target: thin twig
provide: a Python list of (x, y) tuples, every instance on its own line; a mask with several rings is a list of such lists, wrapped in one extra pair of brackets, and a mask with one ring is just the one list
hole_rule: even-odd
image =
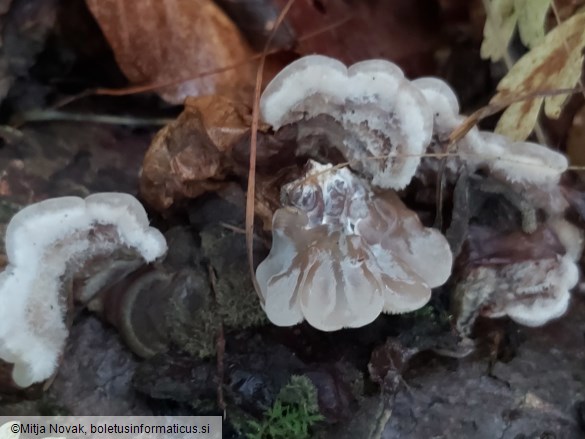
[(51, 121), (58, 121), (88, 122), (95, 123), (117, 125), (144, 126), (164, 126), (175, 120), (170, 118), (145, 118), (133, 116), (123, 116), (100, 114), (92, 114), (76, 113), (53, 110), (35, 110), (24, 113), (19, 116), (19, 125), (23, 123)]
[(246, 242), (248, 255), (249, 267), (255, 290), (262, 304), (264, 304), (264, 299), (260, 291), (254, 272), (253, 249), (254, 223), (255, 193), (256, 151), (257, 153), (257, 134), (259, 122), (259, 105), (263, 73), (266, 57), (273, 39), (278, 29), (282, 23), (286, 15), (296, 0), (289, 0), (279, 15), (264, 47), (258, 68), (256, 78), (252, 119), (250, 146), (250, 161), (248, 179), (246, 207), (246, 220), (245, 224), (246, 234)]

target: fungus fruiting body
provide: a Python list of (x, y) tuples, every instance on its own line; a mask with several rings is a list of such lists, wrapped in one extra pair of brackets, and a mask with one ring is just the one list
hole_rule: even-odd
[[(335, 151), (348, 161), (349, 168), (339, 169), (313, 163), (305, 177), (284, 187), (284, 208), (276, 210), (273, 223), (273, 244), (269, 257), (258, 266), (257, 276), (268, 317), (278, 325), (291, 325), (305, 319), (318, 328), (332, 330), (347, 326), (360, 326), (372, 320), (381, 312), (401, 312), (415, 309), (428, 300), (430, 289), (445, 282), (451, 271), (452, 256), (445, 239), (439, 231), (423, 227), (415, 214), (406, 208), (396, 193), (380, 189), (403, 189), (415, 175), (420, 181), (436, 183), (442, 168), (449, 171), (447, 181), (454, 185), (461, 168), (466, 167), (466, 174), (481, 176), (502, 186), (493, 195), (505, 196), (521, 210), (523, 232), (534, 232), (540, 225), (536, 210), (543, 211), (547, 227), (562, 216), (567, 205), (559, 189), (560, 176), (568, 167), (567, 157), (542, 145), (528, 142), (515, 142), (505, 137), (472, 128), (452, 146), (449, 135), (464, 122), (456, 95), (445, 82), (437, 78), (425, 78), (409, 81), (396, 65), (382, 60), (364, 61), (348, 67), (336, 60), (321, 56), (307, 56), (289, 65), (267, 86), (260, 100), (261, 117), (276, 131), (288, 126), (297, 138), (297, 155), (339, 164)], [(544, 258), (523, 260), (520, 256), (511, 267), (491, 265), (474, 266), (458, 288), (475, 314), (477, 310), (488, 316), (508, 315), (520, 323), (538, 326), (565, 311), (568, 301), (568, 293), (579, 277), (574, 260), (562, 250)], [(421, 158), (426, 152), (433, 156), (446, 154), (447, 166), (439, 166), (436, 157)], [(494, 292), (506, 290), (512, 284), (516, 290), (505, 297)], [(536, 263), (536, 274), (530, 276), (529, 265)]]
[(260, 104), (263, 120), (277, 129), (287, 124), (300, 123), (305, 127), (299, 134), (299, 143), (306, 142), (311, 138), (324, 138), (343, 154), (353, 168), (362, 173), (377, 186), (384, 188), (403, 188), (409, 183), (431, 138), (432, 130), (432, 115), (421, 92), (405, 78), (402, 72), (395, 64), (381, 60), (362, 61), (348, 68), (339, 61), (323, 56), (314, 55), (305, 57), (289, 65), (277, 75), (262, 94)]
[[(484, 131), (480, 131), (474, 127), (459, 141), (453, 151), (458, 154), (457, 160), (468, 165), (471, 169), (486, 168), (493, 176), (510, 183), (529, 184), (557, 184), (560, 176), (568, 168), (568, 162), (565, 156), (542, 145), (531, 142), (515, 142), (502, 135)], [(456, 96), (447, 83), (437, 78), (420, 78), (411, 82), (422, 92), (430, 109), (434, 116), (433, 141), (446, 143), (448, 137), (466, 118), (459, 113), (459, 105)]]
[[(447, 83), (437, 78), (428, 77), (409, 81), (395, 64), (382, 60), (363, 61), (348, 67), (336, 59), (311, 54), (290, 64), (277, 75), (266, 88), (261, 97), (260, 108), (263, 120), (277, 130), (286, 125), (296, 125), (299, 150), (307, 154), (323, 143), (341, 152), (352, 168), (367, 178), (375, 187), (401, 189), (410, 183), (425, 152), (453, 153), (448, 162), (453, 171), (464, 164), (473, 170), (484, 169), (498, 179), (535, 193), (534, 199), (545, 199), (541, 204), (551, 203), (555, 212), (561, 211), (564, 206), (544, 196), (537, 186), (546, 185), (545, 190), (552, 189), (568, 166), (565, 156), (539, 144), (528, 142), (514, 142), (505, 137), (473, 128), (447, 152), (448, 137), (466, 118), (460, 114), (457, 97)], [(426, 161), (437, 162), (435, 158)]]
[(314, 327), (327, 331), (362, 326), (371, 322), (382, 312), (401, 313), (416, 310), (428, 302), (432, 288), (444, 283), (450, 275), (452, 259), (447, 241), (438, 231), (424, 227), (415, 214), (407, 209), (394, 193), (375, 193), (368, 184), (345, 168), (335, 170), (332, 166), (310, 162), (310, 169), (303, 178), (284, 187), (282, 194), (288, 206), (276, 211), (273, 222), (273, 244), (269, 256), (259, 266), (256, 273), (268, 317), (274, 323), (281, 326), (293, 325), (305, 319)]
[(579, 230), (564, 220), (558, 220), (542, 226), (532, 234), (528, 235), (522, 232), (502, 233), (482, 227), (473, 227), (470, 231), (470, 246), (467, 267), (455, 289), (455, 299), (457, 303), (457, 325), (461, 333), (468, 333), (477, 314), (494, 318), (506, 316), (521, 324), (528, 326), (540, 326), (564, 314), (570, 302), (570, 291), (577, 283), (579, 276), (577, 262), (580, 256), (584, 238)]
[[(166, 241), (159, 231), (149, 226), (148, 218), (141, 204), (132, 196), (119, 193), (101, 193), (89, 196), (85, 200), (77, 197), (65, 197), (46, 200), (27, 207), (15, 215), (8, 226), (6, 234), (6, 252), (9, 263), (0, 276), (0, 359), (14, 364), (13, 379), (17, 385), (25, 387), (48, 378), (54, 373), (68, 334), (65, 318), (72, 286), (76, 287), (80, 298), (87, 301), (105, 281), (121, 276), (137, 266), (130, 261), (152, 262), (166, 252)], [(84, 277), (84, 270), (96, 271), (95, 264), (105, 267), (116, 258), (128, 262), (116, 265), (114, 270), (101, 274), (99, 282)]]

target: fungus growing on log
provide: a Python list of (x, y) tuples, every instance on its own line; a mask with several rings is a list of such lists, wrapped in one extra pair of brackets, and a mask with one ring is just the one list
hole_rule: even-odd
[(431, 138), (432, 130), (432, 114), (421, 92), (406, 79), (400, 69), (393, 63), (382, 60), (363, 61), (348, 67), (334, 59), (317, 55), (304, 57), (283, 69), (266, 88), (261, 97), (260, 108), (263, 120), (276, 130), (286, 125), (295, 124), (299, 125), (298, 140), (300, 150), (306, 149), (310, 153), (314, 146), (324, 142), (340, 151), (353, 169), (361, 173), (377, 187), (400, 189), (409, 183)]
[[(419, 89), (424, 96), (433, 116), (433, 137), (426, 151), (431, 154), (442, 153), (460, 153), (461, 155), (448, 156), (444, 159), (446, 163), (446, 167), (452, 180), (455, 179), (460, 167), (465, 163), (474, 169), (482, 160), (472, 147), (483, 143), (477, 128), (473, 127), (454, 147), (447, 151), (449, 137), (453, 131), (464, 122), (465, 116), (460, 114), (459, 102), (454, 92), (446, 82), (438, 78), (432, 77), (424, 77), (412, 81), (413, 85)], [(419, 179), (424, 172), (432, 171), (434, 175), (431, 179), (436, 180), (436, 175), (439, 171), (441, 161), (435, 157), (424, 157), (417, 175)]]
[[(46, 200), (24, 208), (13, 217), (7, 228), (5, 244), (9, 263), (0, 276), (0, 359), (14, 364), (12, 375), (15, 383), (23, 387), (48, 379), (55, 371), (69, 332), (65, 321), (73, 287), (77, 298), (87, 301), (102, 286), (123, 276), (145, 262), (151, 262), (166, 253), (166, 241), (159, 231), (149, 226), (148, 218), (141, 204), (131, 195), (119, 193), (101, 193), (89, 196), (85, 200), (77, 197), (65, 197)], [(87, 271), (100, 274), (98, 282), (87, 276)], [(121, 265), (114, 263), (119, 260), (124, 261)]]
[(561, 174), (568, 169), (568, 161), (565, 156), (542, 145), (530, 142), (513, 142), (505, 136), (488, 132), (481, 132), (485, 145), (489, 145), (489, 150), (500, 151), (495, 157), (488, 159), (486, 163), (492, 174), (512, 183), (545, 184), (557, 184)]
[(520, 232), (503, 233), (486, 227), (474, 226), (470, 229), (469, 250), (465, 268), (455, 289), (457, 327), (462, 334), (470, 333), (475, 318), (479, 315), (495, 318), (506, 316), (521, 324), (528, 326), (541, 326), (565, 313), (570, 302), (570, 291), (577, 283), (579, 276), (579, 270), (576, 262), (580, 257), (583, 244), (582, 232), (565, 220), (557, 220), (541, 226), (533, 235)]
[[(297, 127), (298, 153), (314, 157), (320, 146), (338, 150), (350, 163), (350, 167), (365, 176), (375, 187), (401, 189), (409, 184), (426, 152), (446, 152), (448, 136), (466, 119), (460, 114), (457, 97), (447, 83), (437, 78), (421, 78), (410, 82), (395, 64), (382, 60), (363, 61), (348, 67), (334, 59), (318, 55), (310, 55), (295, 61), (281, 71), (267, 86), (260, 99), (260, 108), (263, 120), (277, 130), (284, 126), (293, 125)], [(457, 144), (451, 152), (459, 154), (451, 167), (454, 172), (463, 162), (472, 169), (485, 168), (496, 177), (513, 184), (555, 184), (568, 165), (566, 158), (561, 154), (539, 144), (527, 142), (514, 142), (506, 137), (472, 128)], [(430, 158), (426, 164), (437, 162), (435, 158)], [(436, 171), (439, 167), (430, 165)]]
[[(515, 142), (502, 135), (484, 131), (480, 131), (474, 127), (459, 141), (454, 151), (461, 155), (457, 159), (464, 162), (474, 170), (478, 168), (487, 168), (492, 176), (513, 184), (545, 184), (549, 185), (558, 183), (560, 176), (568, 168), (568, 162), (565, 156), (542, 145), (531, 142)], [(447, 83), (437, 78), (430, 77), (417, 79), (412, 82), (423, 94), (434, 116), (433, 139), (432, 147), (434, 143), (445, 143), (452, 131), (464, 122), (465, 117), (460, 114), (457, 97)]]
[(283, 187), (283, 200), (287, 206), (276, 211), (273, 221), (273, 244), (269, 255), (258, 267), (256, 274), (268, 317), (277, 326), (291, 326), (305, 319), (313, 326), (326, 332), (348, 327), (359, 327), (370, 323), (381, 313), (404, 313), (421, 308), (430, 300), (431, 289), (444, 283), (451, 273), (452, 257), (447, 241), (440, 232), (423, 226), (415, 213), (409, 210), (393, 192), (374, 192), (368, 183), (354, 175), (346, 168), (338, 169), (311, 161), (306, 176)]

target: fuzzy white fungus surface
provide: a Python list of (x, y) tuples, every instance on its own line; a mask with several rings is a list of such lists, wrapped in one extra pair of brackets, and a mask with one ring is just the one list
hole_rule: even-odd
[[(263, 119), (276, 129), (288, 124), (307, 122), (320, 116), (331, 117), (343, 132), (342, 139), (333, 145), (351, 162), (351, 166), (364, 174), (377, 186), (384, 188), (403, 188), (409, 183), (420, 161), (420, 157), (430, 142), (432, 131), (432, 116), (423, 96), (418, 89), (405, 79), (401, 70), (393, 63), (382, 60), (363, 61), (348, 68), (339, 61), (319, 55), (313, 55), (302, 58), (283, 69), (266, 88), (261, 97), (260, 108)], [(314, 135), (326, 134), (318, 123)]]
[(45, 380), (54, 373), (68, 334), (65, 322), (70, 284), (76, 272), (82, 268), (85, 262), (96, 257), (108, 257), (118, 250), (124, 249), (134, 253), (146, 262), (154, 261), (166, 252), (166, 241), (159, 231), (151, 227), (143, 207), (133, 196), (120, 193), (99, 193), (83, 199), (76, 197), (65, 197), (45, 200), (27, 207), (16, 214), (8, 225), (6, 236), (6, 251), (9, 263), (0, 277), (0, 359), (14, 364), (13, 377), (16, 384), (23, 387)]

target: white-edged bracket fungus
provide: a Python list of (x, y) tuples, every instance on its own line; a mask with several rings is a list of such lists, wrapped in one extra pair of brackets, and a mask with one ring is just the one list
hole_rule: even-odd
[(309, 161), (310, 168), (304, 177), (283, 187), (283, 196), (288, 206), (277, 210), (273, 220), (273, 244), (269, 255), (258, 267), (256, 274), (268, 318), (278, 326), (291, 326), (305, 319), (313, 326), (324, 331), (332, 331), (347, 327), (359, 327), (370, 323), (381, 313), (403, 313), (421, 308), (430, 300), (431, 288), (444, 284), (451, 272), (452, 256), (448, 243), (440, 232), (423, 226), (415, 213), (407, 209), (398, 196), (391, 191), (375, 193), (367, 182), (357, 177), (347, 168), (335, 169), (331, 166)]
[[(381, 312), (401, 312), (418, 308), (428, 300), (430, 288), (443, 284), (450, 275), (452, 256), (444, 237), (437, 231), (423, 227), (416, 215), (408, 210), (394, 192), (374, 192), (379, 188), (402, 189), (410, 183), (425, 153), (445, 152), (449, 135), (466, 119), (460, 112), (457, 98), (446, 82), (436, 78), (425, 78), (409, 81), (395, 64), (381, 60), (364, 61), (349, 67), (334, 59), (314, 54), (297, 60), (281, 71), (266, 88), (259, 101), (262, 119), (276, 130), (289, 126), (296, 137), (299, 155), (328, 160), (319, 150), (323, 147), (337, 149), (364, 180), (360, 180), (347, 169), (335, 170), (314, 164), (306, 177), (285, 187), (286, 207), (276, 211), (273, 223), (273, 244), (269, 257), (258, 267), (257, 276), (268, 316), (276, 325), (292, 325), (306, 318), (312, 326), (326, 330), (361, 326), (371, 321)], [(515, 142), (502, 136), (472, 128), (453, 148), (448, 169), (455, 178), (461, 165), (466, 165), (470, 173), (480, 170), (523, 195), (532, 208), (543, 208), (549, 218), (560, 218), (567, 205), (559, 190), (559, 177), (569, 167), (566, 157), (542, 145), (528, 142)], [(543, 265), (540, 276), (527, 283), (529, 290), (542, 290), (541, 299), (549, 293), (564, 300), (534, 302), (550, 308), (549, 317), (567, 308), (567, 292), (576, 281), (575, 263), (568, 256), (556, 255), (549, 270)], [(524, 300), (509, 300), (504, 312), (520, 322), (534, 325), (553, 317), (523, 320), (512, 309), (527, 306)], [(518, 265), (514, 273), (498, 272), (491, 277), (516, 282), (514, 276), (525, 279)], [(485, 282), (472, 286), (491, 292), (497, 287), (487, 276)], [(429, 169), (436, 174), (439, 168), (428, 157), (421, 175)], [(555, 290), (557, 275), (564, 279)], [(493, 316), (499, 313), (492, 307)]]
[[(504, 136), (489, 132), (481, 131), (474, 127), (458, 142), (455, 152), (460, 153), (460, 159), (469, 165), (472, 169), (481, 168), (487, 168), (492, 176), (514, 184), (557, 184), (561, 174), (568, 168), (568, 162), (565, 156), (542, 145), (531, 142), (515, 142)], [(433, 134), (435, 139), (444, 143), (453, 130), (463, 123), (465, 117), (461, 115), (457, 98), (447, 83), (437, 78), (418, 78), (411, 83), (422, 92), (434, 116)]]
[[(352, 168), (362, 173), (377, 187), (399, 189), (409, 184), (425, 152), (439, 152), (450, 133), (466, 119), (460, 113), (457, 97), (447, 83), (438, 78), (428, 77), (409, 81), (398, 66), (385, 60), (370, 60), (357, 63), (348, 68), (338, 60), (319, 55), (309, 55), (286, 66), (268, 85), (260, 98), (261, 117), (276, 130), (286, 125), (296, 124), (300, 129), (297, 135), (301, 151), (305, 142), (310, 150), (323, 139), (342, 153)], [(565, 156), (542, 145), (529, 142), (514, 142), (506, 137), (472, 128), (458, 143), (453, 152), (459, 153), (459, 159), (473, 169), (486, 168), (497, 177), (512, 184), (525, 186), (554, 185), (568, 166)]]
[(534, 206), (542, 209), (554, 216), (559, 216), (564, 212), (568, 204), (561, 192), (559, 183), (561, 175), (568, 169), (568, 159), (562, 154), (539, 144), (528, 142), (511, 142), (507, 137), (497, 134), (483, 131), (479, 133), (483, 140), (483, 150), (492, 151), (493, 157), (485, 160), (483, 166), (488, 168), (491, 175), (500, 180), (506, 182), (517, 191), (522, 193), (530, 202)]
[(457, 326), (460, 332), (468, 334), (477, 315), (494, 318), (506, 316), (520, 324), (533, 327), (540, 326), (563, 315), (567, 310), (570, 300), (570, 290), (577, 284), (579, 277), (578, 261), (583, 247), (583, 234), (578, 228), (564, 220), (555, 220), (543, 226), (532, 235), (516, 232), (500, 236), (497, 231), (479, 228), (471, 232), (471, 236), (477, 237), (475, 244), (472, 238), (469, 266), (456, 286), (454, 298), (457, 303)]
[(393, 63), (382, 60), (363, 61), (348, 67), (334, 59), (318, 55), (310, 55), (302, 58), (290, 64), (279, 73), (264, 90), (260, 102), (261, 117), (276, 130), (285, 125), (297, 123), (302, 126), (299, 142), (308, 141), (311, 137), (320, 138), (325, 137), (331, 145), (339, 150), (355, 169), (364, 174), (374, 185), (384, 188), (401, 189), (409, 183), (431, 139), (433, 121), (430, 109), (420, 91), (405, 78), (403, 72)]
[(512, 183), (529, 184), (557, 184), (561, 174), (568, 169), (568, 161), (565, 156), (542, 145), (530, 142), (512, 142), (506, 137), (498, 134), (487, 132), (480, 132), (487, 150), (499, 151), (496, 157), (490, 158), (487, 163), (492, 175), (499, 177)]
[[(119, 193), (101, 193), (89, 196), (85, 200), (77, 197), (65, 197), (46, 200), (24, 208), (13, 217), (7, 228), (5, 244), (9, 264), (0, 275), (0, 359), (14, 364), (12, 375), (15, 383), (22, 387), (46, 380), (55, 372), (68, 335), (68, 330), (65, 322), (71, 286), (80, 279), (76, 276), (95, 261), (113, 259), (121, 252), (126, 260), (129, 255), (143, 262), (152, 262), (166, 252), (166, 241), (159, 231), (149, 226), (149, 221), (142, 205), (131, 195)], [(96, 286), (90, 282), (80, 286), (85, 295), (93, 293)]]

